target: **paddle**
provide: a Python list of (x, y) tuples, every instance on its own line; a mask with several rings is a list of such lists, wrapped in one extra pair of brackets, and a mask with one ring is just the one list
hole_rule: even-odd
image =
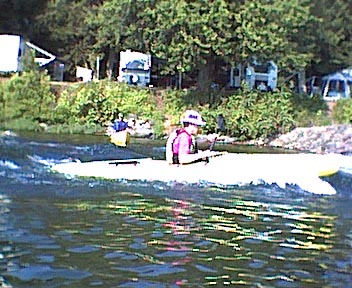
[(129, 165), (133, 164), (131, 165), (136, 165), (140, 163), (139, 161), (135, 160), (118, 160), (114, 161), (108, 163), (116, 166), (121, 165), (125, 165), (128, 164), (126, 165), (130, 164)]
[[(213, 150), (215, 146), (215, 144), (217, 140), (218, 136), (216, 136), (211, 143), (209, 149), (209, 151), (213, 151)], [(206, 157), (205, 161), (207, 162), (205, 163), (209, 163), (209, 157), (210, 156)]]
[(218, 136), (217, 135), (211, 143), (209, 149), (209, 151), (213, 151), (213, 150), (215, 146), (215, 144), (217, 140)]

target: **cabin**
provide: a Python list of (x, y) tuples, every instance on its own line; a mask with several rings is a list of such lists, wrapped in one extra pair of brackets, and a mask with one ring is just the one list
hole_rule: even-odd
[(53, 70), (51, 75), (53, 80), (59, 81), (63, 81), (64, 64), (57, 61), (57, 57), (32, 43), (28, 41), (25, 41), (23, 37), (18, 35), (2, 34), (0, 37), (0, 73), (8, 73), (19, 72), (23, 71), (23, 56), (29, 51), (34, 51), (35, 55), (35, 62), (41, 67), (47, 68), (50, 63), (52, 66), (49, 70)]

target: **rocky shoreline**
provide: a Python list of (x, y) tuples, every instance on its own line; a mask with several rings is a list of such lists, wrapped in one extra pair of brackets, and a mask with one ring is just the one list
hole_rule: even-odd
[(319, 126), (304, 128), (297, 128), (286, 134), (284, 134), (274, 139), (255, 141), (251, 144), (282, 148), (293, 150), (303, 151), (321, 154), (328, 154), (333, 153), (344, 154), (348, 154), (352, 155), (352, 125), (332, 125), (328, 126)]

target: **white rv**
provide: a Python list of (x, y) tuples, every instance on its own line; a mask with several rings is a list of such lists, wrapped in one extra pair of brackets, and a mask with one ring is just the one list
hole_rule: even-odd
[(337, 72), (333, 74), (323, 77), (322, 94), (324, 100), (333, 101), (340, 100), (338, 99), (345, 98), (350, 98), (352, 93), (352, 75), (351, 77), (349, 73), (342, 71), (341, 72)]
[(44, 66), (55, 60), (56, 56), (33, 44), (29, 42), (24, 41), (23, 37), (16, 35), (12, 35), (4, 34), (0, 36), (0, 72), (13, 72), (22, 71), (22, 63), (21, 59), (25, 54), (27, 50), (34, 50), (36, 53), (35, 62), (40, 66)]
[(139, 52), (129, 50), (125, 51), (121, 51), (120, 54), (119, 72), (118, 81), (121, 82), (125, 82), (132, 85), (141, 86), (149, 86), (151, 79), (151, 55), (146, 54)]
[(262, 64), (254, 60), (253, 62), (245, 67), (241, 64), (236, 65), (238, 66), (231, 67), (230, 74), (230, 87), (235, 88), (239, 88), (241, 85), (241, 81), (245, 80), (251, 89), (259, 89), (263, 91), (273, 91), (277, 86), (278, 69), (276, 64), (272, 61), (269, 61)]

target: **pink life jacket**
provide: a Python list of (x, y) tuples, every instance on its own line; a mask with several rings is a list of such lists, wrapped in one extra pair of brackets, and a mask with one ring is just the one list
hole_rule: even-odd
[(179, 164), (179, 135), (186, 133), (188, 137), (188, 142), (191, 153), (195, 153), (197, 152), (196, 141), (194, 141), (192, 136), (186, 132), (183, 128), (179, 129), (178, 129), (171, 134), (167, 142), (166, 149), (166, 158), (169, 164)]

